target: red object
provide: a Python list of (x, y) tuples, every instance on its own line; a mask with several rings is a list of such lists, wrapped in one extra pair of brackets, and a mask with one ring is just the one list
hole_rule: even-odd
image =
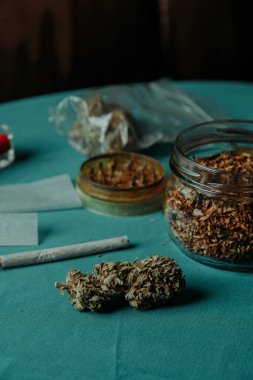
[(5, 154), (11, 147), (10, 141), (7, 135), (3, 133), (0, 133), (0, 156)]

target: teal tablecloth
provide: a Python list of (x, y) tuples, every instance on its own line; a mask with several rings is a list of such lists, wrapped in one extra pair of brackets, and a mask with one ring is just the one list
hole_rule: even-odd
[[(162, 213), (138, 217), (122, 218), (112, 218), (95, 215), (84, 209), (39, 213), (40, 249), (127, 234), (132, 242), (136, 244), (135, 248), (106, 254), (101, 257), (96, 256), (42, 265), (0, 271), (0, 379), (41, 379), (148, 380), (177, 379), (181, 380), (198, 379), (205, 380), (210, 379), (253, 379), (253, 373), (253, 306), (253, 274), (233, 273), (206, 267), (183, 256), (169, 239)], [(188, 287), (172, 306), (144, 312), (125, 307), (106, 314), (76, 312), (70, 305), (66, 296), (62, 298), (54, 287), (54, 282), (64, 280), (68, 269), (76, 268), (89, 272), (95, 263), (107, 260), (131, 260), (137, 257), (142, 258), (155, 253), (175, 258), (185, 272)], [(4, 104), (0, 105), (0, 121), (7, 123), (14, 129), (17, 157), (15, 164), (0, 172), (0, 184), (28, 182), (68, 172), (74, 181), (83, 158), (66, 144), (47, 122), (48, 107), (62, 99), (63, 93)], [(232, 117), (253, 119), (253, 85), (234, 83), (181, 82), (179, 86), (198, 95), (204, 95), (215, 101)], [(160, 160), (168, 171), (169, 146), (152, 148), (148, 153)], [(34, 247), (11, 247), (0, 250), (1, 254), (34, 249)]]

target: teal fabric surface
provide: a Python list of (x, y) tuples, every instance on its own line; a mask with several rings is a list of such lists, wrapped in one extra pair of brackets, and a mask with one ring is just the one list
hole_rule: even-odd
[[(131, 249), (67, 261), (0, 271), (0, 380), (32, 379), (57, 379), (132, 380), (193, 379), (210, 380), (217, 379), (244, 380), (253, 378), (252, 350), (253, 346), (253, 274), (228, 272), (204, 266), (184, 256), (168, 238), (166, 226), (161, 211), (150, 215), (122, 218), (97, 215), (83, 209), (74, 209), (39, 213), (39, 247), (44, 248), (77, 243), (127, 234), (135, 246)], [(169, 306), (145, 312), (138, 311), (123, 305), (110, 313), (80, 313), (72, 308), (66, 296), (62, 297), (54, 287), (55, 281), (64, 281), (68, 270), (75, 268), (88, 272), (98, 262), (116, 260), (132, 260), (137, 257), (141, 259), (152, 254), (159, 254), (175, 258), (185, 273), (187, 284), (185, 291)], [(0, 108), (0, 121), (10, 125), (14, 132), (17, 157), (15, 164), (0, 172), (0, 184), (29, 182), (52, 176), (68, 173), (74, 182), (83, 158), (67, 144), (63, 138), (59, 137), (47, 120), (48, 108), (63, 98), (64, 93), (2, 104)], [(220, 105), (224, 112), (232, 117), (253, 119), (253, 85), (236, 83), (181, 82), (178, 86), (198, 96), (207, 97)], [(171, 146), (157, 146), (145, 152), (158, 159), (168, 172), (168, 158)], [(0, 253), (5, 254), (34, 249), (34, 247), (1, 247)]]

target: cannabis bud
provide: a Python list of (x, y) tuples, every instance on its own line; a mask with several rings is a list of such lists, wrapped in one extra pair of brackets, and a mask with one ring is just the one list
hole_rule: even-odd
[(97, 311), (103, 309), (105, 305), (109, 302), (110, 297), (106, 292), (102, 290), (99, 283), (97, 283), (95, 276), (82, 274), (78, 269), (69, 271), (66, 279), (66, 283), (59, 283), (56, 285), (62, 293), (66, 290), (68, 294), (72, 304), (77, 310), (82, 311), (86, 310)]
[(131, 263), (125, 262), (107, 262), (95, 265), (91, 274), (83, 274), (78, 270), (72, 270), (67, 274), (66, 283), (56, 283), (56, 287), (59, 288), (62, 293), (66, 290), (72, 303), (75, 308), (81, 311), (87, 310), (98, 311), (107, 306), (115, 295), (119, 295), (124, 296), (131, 306), (137, 309), (145, 310), (165, 304), (169, 301), (174, 294), (179, 292), (183, 289), (185, 282), (183, 273), (179, 267), (173, 259), (159, 256), (151, 256), (139, 262), (135, 261)]
[(183, 273), (174, 260), (166, 257), (153, 256), (145, 259), (134, 265), (127, 278), (127, 289), (125, 293), (125, 298), (133, 308), (143, 310), (147, 310), (154, 307), (166, 304), (171, 297), (176, 293), (182, 290), (185, 284), (185, 281)]

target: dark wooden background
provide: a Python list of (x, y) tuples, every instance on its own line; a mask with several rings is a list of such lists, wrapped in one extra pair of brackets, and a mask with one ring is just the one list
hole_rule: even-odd
[(253, 53), (252, 42), (253, 32), (251, 21), (253, 6), (244, 0), (119, 0), (0, 0), (0, 101), (8, 100), (68, 89), (108, 84), (150, 80), (163, 76), (168, 76), (173, 79), (204, 79), (253, 80)]

